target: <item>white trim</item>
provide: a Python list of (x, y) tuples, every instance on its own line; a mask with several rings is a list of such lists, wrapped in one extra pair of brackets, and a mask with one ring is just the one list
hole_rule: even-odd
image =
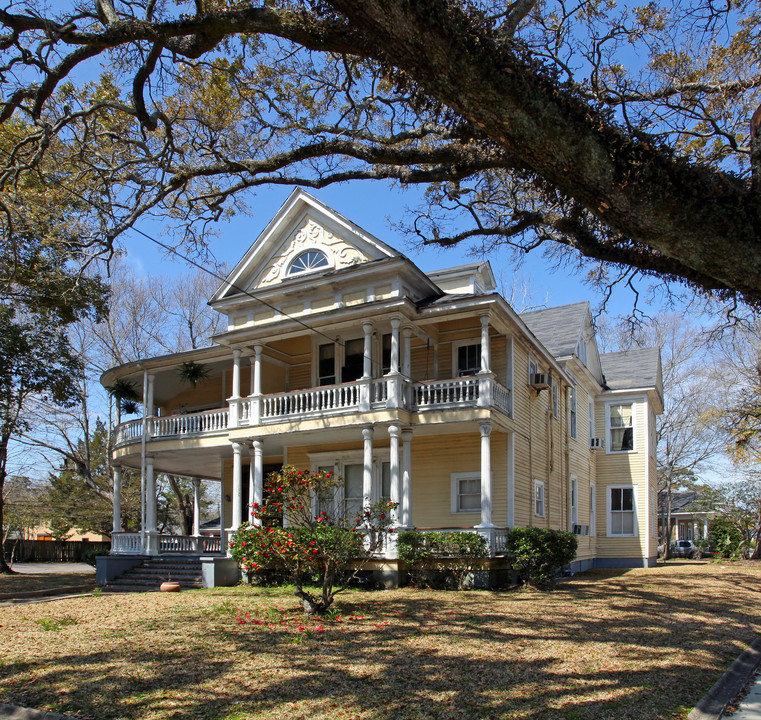
[[(546, 499), (545, 484), (543, 480), (534, 479), (533, 484), (533, 495), (532, 499), (533, 507), (533, 516), (545, 518), (547, 513), (546, 504)], [(537, 493), (537, 489), (541, 489), (541, 493), (542, 513), (537, 513)]]
[(589, 530), (590, 536), (596, 536), (596, 520), (597, 516), (596, 507), (596, 483), (590, 483), (589, 490)]
[[(612, 537), (639, 537), (639, 523), (637, 501), (637, 485), (631, 484), (626, 484), (612, 485), (607, 487), (606, 507), (607, 523), (607, 536)], [(612, 533), (612, 490), (632, 490), (632, 511), (616, 511), (619, 512), (633, 512), (633, 533)]]
[[(637, 431), (636, 412), (636, 401), (621, 400), (609, 401), (605, 403), (606, 442), (605, 447), (606, 454), (615, 454), (622, 455), (640, 452), (638, 449), (638, 444), (636, 440)], [(611, 409), (615, 406), (627, 406), (631, 407), (632, 450), (613, 450), (611, 419)], [(615, 429), (626, 429), (624, 427)]]
[(473, 480), (477, 481), (479, 489), (479, 497), (480, 499), (481, 475), (481, 471), (475, 472), (463, 472), (451, 473), (451, 497), (450, 510), (452, 514), (461, 515), (480, 515), (481, 511), (481, 501), (478, 508), (463, 510), (459, 508), (459, 483), (463, 480)]
[(568, 388), (567, 396), (568, 406), (568, 420), (569, 436), (573, 439), (578, 439), (578, 395), (575, 380)]
[(515, 433), (510, 431), (507, 435), (507, 527), (515, 527)]

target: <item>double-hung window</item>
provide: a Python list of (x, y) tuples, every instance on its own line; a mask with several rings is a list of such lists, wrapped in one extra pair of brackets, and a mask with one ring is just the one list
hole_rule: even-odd
[(452, 487), (452, 499), (451, 510), (453, 514), (460, 513), (481, 513), (481, 474), (477, 472), (475, 473), (452, 473), (451, 477)]
[(570, 482), (570, 494), (571, 516), (571, 523), (572, 527), (578, 524), (578, 482), (577, 478), (572, 476)]
[(608, 489), (608, 534), (614, 536), (633, 536), (637, 535), (635, 496), (634, 486), (628, 485), (626, 486), (613, 486)]
[(322, 386), (335, 384), (336, 380), (335, 369), (335, 345), (331, 343), (320, 345), (318, 349), (318, 385)]
[(543, 517), (545, 516), (545, 486), (543, 481), (535, 480), (534, 483), (534, 513), (536, 516)]
[(569, 430), (571, 438), (577, 439), (577, 391), (575, 385), (568, 388), (569, 406)]
[(558, 380), (552, 377), (551, 382), (552, 406), (553, 417), (558, 420), (559, 414), (559, 389)]
[(609, 446), (611, 452), (628, 452), (634, 450), (633, 404), (617, 404), (609, 406)]
[(459, 377), (475, 375), (481, 370), (481, 343), (475, 343), (457, 346), (457, 376)]

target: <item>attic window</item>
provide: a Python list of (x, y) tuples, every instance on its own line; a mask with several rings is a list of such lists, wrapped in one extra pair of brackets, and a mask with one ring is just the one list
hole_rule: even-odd
[(292, 262), (289, 269), (288, 274), (292, 275), (310, 271), (325, 267), (329, 267), (330, 264), (326, 255), (322, 252), (318, 250), (307, 250), (298, 255)]

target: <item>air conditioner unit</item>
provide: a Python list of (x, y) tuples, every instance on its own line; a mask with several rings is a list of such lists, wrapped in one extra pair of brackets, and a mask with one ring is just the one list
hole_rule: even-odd
[(585, 536), (589, 535), (589, 525), (582, 525), (576, 524), (572, 526), (572, 532), (574, 535)]
[(604, 449), (604, 439), (597, 437), (591, 437), (590, 440), (590, 449), (595, 450)]
[(549, 376), (545, 373), (533, 373), (531, 377), (531, 381), (530, 386), (538, 390), (550, 388), (549, 381)]

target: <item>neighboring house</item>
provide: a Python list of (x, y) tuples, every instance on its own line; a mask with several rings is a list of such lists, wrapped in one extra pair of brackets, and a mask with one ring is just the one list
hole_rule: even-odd
[[(698, 495), (696, 491), (671, 492), (671, 541), (688, 540), (696, 541), (706, 539), (708, 535), (708, 525), (715, 514), (714, 510), (709, 510), (697, 503)], [(661, 490), (658, 497), (659, 531), (659, 537), (665, 538), (664, 528), (666, 527), (668, 511), (668, 494), (666, 490)]]
[[(599, 355), (588, 302), (518, 315), (498, 293), (488, 261), (426, 274), (400, 253), (301, 190), (295, 190), (210, 300), (211, 307), (227, 316), (227, 330), (216, 336), (211, 347), (127, 364), (107, 371), (101, 381), (109, 387), (118, 379), (131, 382), (143, 396), (146, 418), (121, 423), (114, 431), (114, 465), (144, 469), (145, 514), (144, 533), (115, 533), (109, 574), (138, 561), (138, 556), (184, 551), (205, 556), (205, 584), (230, 581), (231, 560), (223, 558), (229, 535), (250, 517), (249, 503), (261, 500), (263, 477), (284, 464), (315, 470), (329, 468), (344, 478), (343, 499), (348, 509), (385, 496), (399, 503), (397, 527), (479, 532), (488, 539), (495, 566), (504, 552), (505, 528), (530, 525), (576, 532), (580, 544), (574, 568), (653, 566), (657, 553), (655, 416), (663, 411), (659, 349)], [(201, 533), (199, 521), (193, 538), (176, 538), (156, 533), (155, 473), (162, 472), (219, 481), (224, 542)], [(181, 381), (177, 368), (188, 361), (204, 366), (207, 376), (194, 387)], [(392, 542), (375, 568), (393, 575), (397, 566)], [(115, 501), (115, 530), (119, 529), (118, 505)]]

